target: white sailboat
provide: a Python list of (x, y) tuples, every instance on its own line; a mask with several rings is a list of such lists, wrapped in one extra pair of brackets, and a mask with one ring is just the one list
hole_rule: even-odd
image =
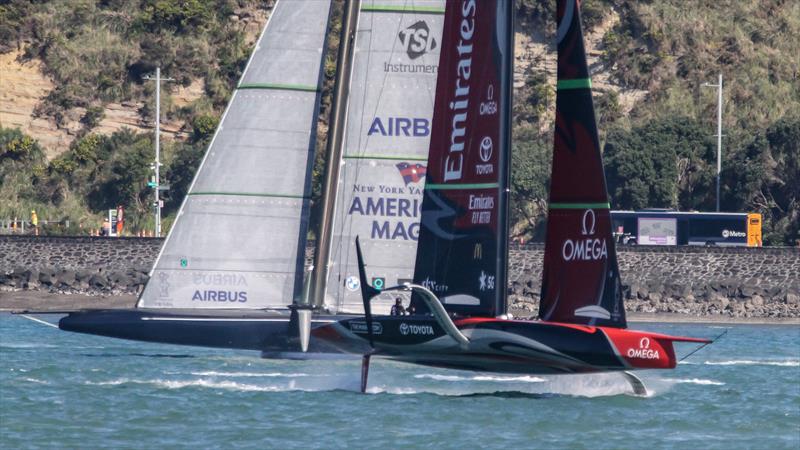
[(332, 9), (330, 0), (278, 0), (273, 9), (150, 274), (150, 279), (133, 310), (79, 310), (62, 319), (59, 326), (65, 330), (145, 341), (281, 352), (308, 349), (309, 328), (341, 318), (343, 314), (363, 314), (353, 240), (359, 234), (369, 257), (378, 264), (384, 260), (383, 280), (393, 284), (412, 277), (435, 91), (445, 0), (353, 0), (346, 2), (329, 160), (323, 219), (318, 235), (314, 273), (304, 266), (311, 205), (311, 177), (322, 86), (327, 30)]

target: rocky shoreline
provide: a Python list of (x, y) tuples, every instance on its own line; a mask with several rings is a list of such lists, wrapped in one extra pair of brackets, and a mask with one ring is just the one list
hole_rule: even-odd
[(26, 290), (47, 292), (52, 294), (97, 296), (138, 295), (148, 280), (148, 269), (136, 268), (110, 270), (104, 269), (59, 269), (51, 267), (37, 268), (29, 268), (17, 267), (13, 271), (4, 273), (0, 272), (0, 293)]
[[(727, 283), (717, 282), (702, 286), (651, 283), (647, 285), (633, 284), (623, 286), (627, 313), (648, 313), (653, 314), (668, 313), (699, 317), (727, 317), (731, 318), (800, 319), (800, 295), (777, 287), (768, 288), (744, 286), (739, 282), (734, 281)], [(148, 272), (145, 268), (111, 269), (58, 269), (47, 267), (39, 269), (18, 268), (8, 273), (0, 272), (0, 310), (9, 309), (2, 298), (28, 291), (41, 295), (82, 297), (135, 299), (148, 280)], [(539, 291), (538, 280), (529, 279), (525, 282), (512, 281), (509, 286), (509, 308), (518, 315), (534, 316), (538, 313)]]
[[(691, 317), (744, 319), (800, 319), (800, 250), (784, 248), (619, 247), (618, 252), (627, 313), (632, 314), (675, 314)], [(8, 299), (66, 298), (63, 308), (74, 309), (69, 303), (70, 296), (96, 298), (98, 307), (103, 307), (102, 298), (109, 304), (116, 298), (135, 299), (148, 280), (148, 272), (160, 249), (161, 239), (103, 238), (41, 238), (0, 236), (0, 309), (42, 309), (32, 307), (11, 307)], [(541, 284), (541, 264), (544, 247), (540, 244), (510, 247), (509, 272), (509, 309), (519, 316), (533, 316), (537, 313)], [(310, 248), (306, 255), (309, 265), (313, 253)]]
[[(800, 319), (800, 297), (798, 293), (777, 287), (768, 288), (747, 286), (738, 281), (714, 282), (705, 285), (694, 286), (687, 284), (665, 284), (653, 283), (642, 285), (635, 283), (623, 286), (626, 313), (672, 313), (698, 317), (717, 316), (736, 318), (773, 318), (780, 319), (793, 318)], [(539, 292), (537, 283), (529, 279), (527, 283), (512, 282), (509, 291), (509, 307), (534, 315), (538, 313)]]
[[(694, 317), (717, 317), (751, 319), (800, 319), (800, 296), (792, 293), (787, 293), (780, 297), (766, 299), (762, 296), (757, 294), (750, 297), (738, 296), (729, 297), (716, 292), (699, 298), (692, 295), (685, 297), (675, 297), (665, 296), (657, 292), (650, 292), (644, 298), (634, 297), (625, 299), (625, 309), (628, 314), (677, 314)], [(509, 295), (509, 308), (519, 311), (523, 314), (535, 316), (538, 312), (538, 296), (534, 298), (515, 295)]]

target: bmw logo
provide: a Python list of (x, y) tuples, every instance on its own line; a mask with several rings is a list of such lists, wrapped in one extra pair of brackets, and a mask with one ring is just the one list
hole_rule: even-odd
[(351, 276), (346, 279), (345, 284), (348, 290), (353, 291), (355, 291), (359, 289), (360, 285), (359, 279), (355, 276)]

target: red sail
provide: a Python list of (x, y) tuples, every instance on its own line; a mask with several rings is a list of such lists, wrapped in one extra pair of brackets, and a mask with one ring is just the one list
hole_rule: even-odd
[(591, 94), (591, 84), (588, 72), (580, 23), (579, 0), (557, 0), (557, 30), (558, 52), (556, 119), (554, 150), (541, 299), (539, 315), (542, 320), (626, 328), (626, 322), (614, 243), (612, 235), (608, 197)]
[(454, 0), (447, 2), (441, 51), (428, 164), (421, 217), (421, 224), (414, 280), (432, 290), (443, 302), (448, 311), (468, 315), (494, 315), (504, 312), (507, 241), (507, 202), (509, 133), (507, 125), (509, 117), (511, 60), (512, 54), (510, 1), (506, 0)]

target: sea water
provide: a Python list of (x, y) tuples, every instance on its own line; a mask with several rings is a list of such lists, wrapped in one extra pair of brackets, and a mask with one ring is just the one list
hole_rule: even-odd
[[(0, 447), (5, 448), (340, 448), (783, 448), (800, 449), (800, 326), (731, 325), (725, 337), (686, 359), (675, 370), (638, 372), (652, 394), (645, 398), (633, 396), (630, 388), (619, 374), (551, 376), (486, 374), (428, 368), (377, 360), (371, 366), (368, 395), (359, 394), (360, 360), (316, 361), (280, 361), (260, 359), (258, 353), (142, 343), (69, 333), (6, 314), (0, 314)], [(724, 331), (723, 325), (633, 323), (634, 328), (687, 336), (714, 337)], [(696, 348), (694, 344), (678, 344), (678, 355), (685, 355)]]

